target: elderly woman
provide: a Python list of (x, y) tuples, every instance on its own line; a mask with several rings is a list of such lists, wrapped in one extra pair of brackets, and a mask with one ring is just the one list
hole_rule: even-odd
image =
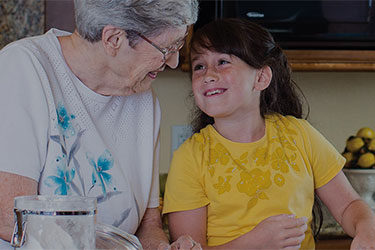
[(179, 51), (183, 45), (188, 26), (196, 22), (198, 5), (196, 0), (75, 0), (76, 29), (73, 34), (56, 29), (52, 29), (43, 35), (20, 40), (10, 44), (0, 51), (0, 73), (1, 77), (0, 112), (2, 118), (0, 133), (0, 237), (9, 242), (13, 229), (13, 197), (24, 195), (78, 195), (98, 198), (98, 221), (115, 226), (138, 236), (144, 248), (157, 248), (161, 242), (167, 243), (167, 239), (161, 228), (159, 206), (158, 166), (160, 111), (158, 100), (150, 88), (152, 82), (165, 67), (176, 68), (178, 64)]

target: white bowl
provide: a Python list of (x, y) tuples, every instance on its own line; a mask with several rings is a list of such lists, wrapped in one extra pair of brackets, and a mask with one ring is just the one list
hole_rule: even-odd
[(354, 188), (362, 198), (363, 200), (367, 202), (370, 207), (375, 211), (375, 169), (343, 169), (343, 171)]
[(115, 227), (106, 224), (100, 223), (96, 223), (96, 248), (101, 250), (106, 249), (111, 249), (122, 250), (120, 249), (129, 250), (141, 250), (143, 249), (137, 237), (134, 235), (129, 234)]

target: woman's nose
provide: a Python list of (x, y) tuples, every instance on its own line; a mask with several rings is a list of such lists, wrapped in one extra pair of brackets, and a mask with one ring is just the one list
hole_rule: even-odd
[(178, 51), (174, 53), (171, 53), (166, 59), (165, 64), (169, 66), (169, 67), (173, 69), (177, 68), (177, 67), (179, 63), (179, 51)]

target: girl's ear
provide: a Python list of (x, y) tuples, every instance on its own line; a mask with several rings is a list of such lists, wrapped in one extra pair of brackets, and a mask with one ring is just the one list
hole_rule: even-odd
[(261, 91), (267, 88), (269, 85), (272, 79), (272, 71), (270, 67), (266, 65), (262, 68), (258, 70), (257, 77), (254, 87), (255, 90)]
[(125, 31), (111, 25), (108, 25), (103, 28), (102, 35), (102, 43), (105, 50), (109, 55), (114, 56), (116, 55), (122, 45), (128, 44), (128, 41), (126, 37)]

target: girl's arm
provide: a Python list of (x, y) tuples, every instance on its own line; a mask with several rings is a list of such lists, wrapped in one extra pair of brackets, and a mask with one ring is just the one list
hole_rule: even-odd
[(371, 209), (360, 197), (352, 187), (342, 171), (340, 171), (332, 180), (325, 185), (317, 189), (316, 192), (319, 197), (326, 206), (337, 221), (342, 226), (346, 233), (353, 237), (354, 239), (352, 243), (352, 249), (362, 249), (375, 248), (375, 216)]
[(169, 213), (168, 216), (169, 230), (172, 242), (184, 235), (189, 235), (205, 249), (278, 249), (288, 247), (288, 249), (299, 249), (300, 245), (304, 238), (307, 227), (307, 218), (296, 218), (292, 215), (288, 215), (284, 214), (280, 215), (272, 216), (264, 220), (260, 223), (251, 231), (223, 245), (212, 247), (207, 247), (207, 206), (192, 210)]

